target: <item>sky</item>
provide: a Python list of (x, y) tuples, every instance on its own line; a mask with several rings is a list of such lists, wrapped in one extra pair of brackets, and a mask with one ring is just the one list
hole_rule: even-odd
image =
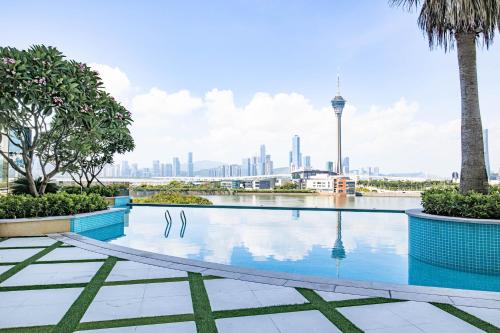
[[(379, 165), (381, 172), (423, 172), (433, 175), (447, 176), (460, 169), (460, 96), (456, 51), (446, 53), (441, 49), (430, 50), (426, 39), (416, 24), (417, 14), (388, 6), (387, 1), (359, 0), (329, 0), (305, 1), (293, 0), (133, 1), (129, 0), (17, 1), (0, 0), (2, 10), (0, 22), (0, 45), (25, 48), (37, 43), (55, 46), (69, 58), (88, 63), (100, 73), (107, 90), (131, 110), (134, 121), (132, 131), (136, 144), (134, 152), (116, 158), (117, 162), (125, 159), (147, 168), (155, 160), (170, 162), (177, 155), (186, 163), (188, 150), (194, 152), (194, 159), (241, 163), (242, 158), (256, 155), (261, 144), (265, 144), (277, 167), (287, 165), (292, 136), (297, 133), (301, 138), (303, 155), (310, 155), (314, 167), (324, 168), (325, 162), (336, 158), (336, 124), (330, 101), (336, 94), (337, 73), (341, 78), (341, 93), (347, 101), (343, 116), (343, 153), (350, 157), (351, 169)], [(489, 152), (492, 171), (500, 169), (500, 119), (499, 115), (500, 38), (496, 37), (489, 50), (479, 47), (477, 55), (480, 103), (484, 127), (489, 129)]]

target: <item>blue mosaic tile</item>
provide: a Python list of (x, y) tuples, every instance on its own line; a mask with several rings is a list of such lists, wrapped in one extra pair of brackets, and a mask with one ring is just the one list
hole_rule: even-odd
[(115, 210), (99, 214), (95, 214), (86, 216), (76, 217), (71, 219), (71, 232), (79, 233), (90, 230), (95, 229), (101, 228), (107, 226), (118, 224), (123, 224), (127, 210)]
[(114, 202), (114, 207), (124, 207), (128, 205), (131, 201), (131, 198), (128, 196), (124, 196), (122, 197), (115, 197)]
[(434, 220), (409, 216), (409, 252), (410, 256), (429, 264), (467, 272), (500, 275), (500, 224), (484, 224)]

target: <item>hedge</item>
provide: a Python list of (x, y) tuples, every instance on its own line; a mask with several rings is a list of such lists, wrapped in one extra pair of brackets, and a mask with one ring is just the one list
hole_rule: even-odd
[(102, 196), (95, 194), (79, 194), (57, 193), (51, 193), (36, 197), (29, 195), (9, 195), (0, 197), (0, 219), (6, 219), (53, 216), (64, 216), (103, 210), (107, 209), (108, 204)]
[(189, 195), (185, 195), (177, 193), (167, 192), (161, 192), (151, 196), (142, 198), (134, 198), (132, 203), (151, 203), (174, 204), (185, 204), (208, 205), (212, 205), (211, 201), (205, 198), (197, 196)]
[(445, 188), (440, 187), (427, 190), (422, 193), (422, 204), (425, 213), (446, 216), (485, 219), (500, 219), (500, 188), (496, 187), (492, 187), (489, 194), (483, 194), (471, 192), (464, 195), (459, 193), (457, 187), (447, 187)]
[(128, 185), (108, 185), (104, 186), (100, 185), (92, 186), (88, 188), (75, 185), (71, 185), (69, 186), (65, 186), (60, 189), (61, 192), (65, 192), (71, 194), (79, 194), (83, 193), (92, 194), (97, 194), (106, 197), (112, 197), (120, 195), (121, 190), (128, 189)]

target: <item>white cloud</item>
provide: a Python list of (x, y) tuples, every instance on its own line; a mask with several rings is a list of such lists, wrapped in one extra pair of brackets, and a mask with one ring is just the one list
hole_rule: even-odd
[[(106, 65), (92, 64), (99, 71), (109, 92), (125, 101), (125, 105), (130, 105), (134, 121), (132, 132), (136, 141), (136, 150), (123, 158), (148, 166), (154, 158), (169, 162), (173, 156), (185, 156), (188, 151), (193, 151), (197, 160), (214, 160), (232, 163), (240, 163), (241, 159), (256, 154), (260, 144), (266, 144), (267, 152), (271, 154), (276, 166), (287, 166), (292, 137), (295, 133), (301, 136), (303, 155), (311, 155), (313, 166), (323, 168), (326, 160), (336, 160), (336, 119), (327, 101), (322, 107), (316, 107), (304, 96), (298, 93), (279, 93), (274, 95), (264, 92), (257, 92), (246, 105), (236, 105), (233, 91), (213, 89), (201, 97), (195, 96), (187, 90), (168, 92), (156, 87), (144, 92), (133, 95), (135, 89), (123, 71)], [(355, 167), (378, 166), (385, 172), (420, 171), (445, 176), (460, 168), (460, 123), (458, 118), (439, 123), (430, 119), (420, 119), (422, 105), (402, 99), (388, 106), (373, 106), (366, 110), (360, 110), (353, 104), (347, 104), (343, 116), (343, 155), (351, 157), (351, 165)], [(500, 121), (488, 124), (490, 131), (490, 161), (494, 167), (500, 162), (494, 157), (500, 155)]]

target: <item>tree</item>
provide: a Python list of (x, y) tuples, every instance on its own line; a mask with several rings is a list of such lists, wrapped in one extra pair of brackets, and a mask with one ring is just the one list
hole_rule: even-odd
[[(106, 109), (102, 103), (105, 94), (102, 89), (102, 82), (97, 73), (84, 64), (65, 59), (62, 53), (53, 47), (34, 46), (25, 51), (7, 47), (0, 47), (0, 132), (19, 153), (22, 162), (18, 163), (14, 157), (4, 152), (0, 152), (14, 170), (27, 179), (30, 193), (35, 196), (43, 194), (49, 182), (57, 173), (66, 171), (77, 161), (80, 156), (89, 154), (92, 148), (90, 138), (94, 137), (99, 123), (95, 118), (96, 113), (109, 114), (109, 126), (125, 121), (121, 118), (111, 118), (115, 111)], [(43, 176), (39, 187), (36, 186), (33, 171), (35, 161), (39, 163)], [(130, 120), (130, 113), (125, 116)]]
[(122, 154), (133, 150), (135, 145), (128, 127), (132, 121), (130, 117), (130, 113), (110, 96), (106, 94), (102, 94), (99, 103), (99, 108), (94, 111), (93, 124), (94, 131), (86, 136), (85, 140), (89, 147), (88, 151), (84, 154), (80, 154), (78, 158), (73, 165), (68, 168), (68, 172), (74, 181), (81, 187), (90, 187), (94, 181), (100, 182), (98, 176), (107, 164), (112, 164), (114, 153)]
[(447, 51), (452, 49), (456, 44), (458, 59), (461, 94), (461, 153), (462, 157), (460, 183), (460, 192), (464, 194), (470, 191), (488, 193), (489, 188), (484, 157), (483, 136), (479, 102), (476, 63), (476, 44), (481, 43), (488, 48), (493, 41), (495, 32), (500, 26), (500, 0), (389, 0), (390, 4), (404, 7), (409, 10), (416, 9), (421, 6), (418, 21), (418, 25), (427, 35), (431, 49), (436, 46), (442, 46)]

